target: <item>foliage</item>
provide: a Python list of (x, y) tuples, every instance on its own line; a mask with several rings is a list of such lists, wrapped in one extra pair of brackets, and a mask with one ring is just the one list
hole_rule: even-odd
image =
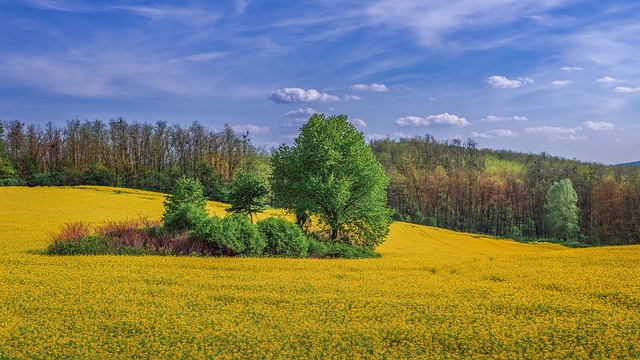
[(594, 244), (640, 244), (640, 193), (640, 168), (625, 166), (608, 166), (555, 157), (545, 153), (539, 154), (521, 153), (501, 150), (479, 149), (476, 143), (449, 140), (439, 141), (428, 134), (423, 137), (404, 138), (399, 140), (385, 139), (372, 141), (369, 145), (383, 166), (390, 180), (387, 190), (389, 206), (397, 212), (393, 218), (398, 220), (419, 222), (418, 211), (422, 214), (426, 223), (444, 228), (515, 238), (525, 241), (534, 241), (552, 237), (545, 216), (546, 195), (553, 183), (569, 178), (577, 195), (579, 239)]
[(252, 223), (253, 221), (253, 215), (261, 211), (266, 206), (266, 198), (269, 192), (266, 180), (253, 172), (243, 171), (237, 177), (232, 186), (228, 196), (231, 206), (226, 210), (232, 213), (241, 213), (249, 216)]
[[(165, 192), (172, 188), (172, 180), (184, 176), (200, 179), (208, 198), (224, 201), (230, 185), (239, 171), (244, 169), (256, 171), (266, 175), (267, 153), (256, 149), (250, 142), (248, 135), (235, 132), (229, 125), (218, 131), (208, 129), (197, 122), (185, 127), (176, 124), (171, 126), (161, 120), (154, 124), (131, 122), (119, 117), (106, 122), (99, 120), (90, 121), (68, 120), (65, 126), (59, 127), (51, 123), (45, 125), (25, 124), (16, 120), (0, 122), (0, 128), (4, 129), (4, 136), (0, 135), (0, 184), (53, 185), (96, 185), (123, 186)], [(2, 144), (6, 145), (6, 158), (2, 156)], [(15, 174), (3, 179), (3, 172)]]
[(166, 198), (164, 203), (165, 211), (163, 215), (162, 220), (168, 230), (173, 231), (182, 231), (194, 228), (207, 217), (206, 206), (206, 200), (203, 194), (203, 188), (199, 180), (188, 178), (183, 176), (177, 182), (171, 193)]
[(18, 180), (16, 176), (16, 171), (10, 159), (4, 140), (4, 129), (2, 124), (0, 121), (0, 186), (10, 186), (18, 184)]
[(302, 128), (292, 147), (282, 145), (272, 156), (272, 174), (271, 179), (272, 189), (277, 203), (296, 215), (299, 220), (313, 214), (327, 230), (330, 241), (370, 246), (382, 243), (388, 232), (391, 213), (386, 204), (386, 188), (388, 180), (382, 167), (365, 143), (363, 134), (347, 121), (347, 117), (343, 115), (326, 118), (322, 115), (314, 114)]
[(546, 223), (549, 229), (549, 232), (553, 237), (564, 240), (572, 240), (577, 238), (579, 232), (578, 215), (578, 197), (569, 179), (564, 179), (555, 183), (548, 189), (546, 200)]
[(164, 227), (169, 231), (176, 232), (192, 230), (201, 226), (208, 218), (207, 211), (203, 208), (191, 203), (182, 203), (173, 207), (173, 210), (164, 214), (163, 221)]
[(257, 222), (257, 229), (262, 235), (266, 241), (266, 246), (263, 252), (267, 255), (289, 257), (306, 257), (309, 244), (309, 240), (298, 226), (285, 219), (272, 217)]

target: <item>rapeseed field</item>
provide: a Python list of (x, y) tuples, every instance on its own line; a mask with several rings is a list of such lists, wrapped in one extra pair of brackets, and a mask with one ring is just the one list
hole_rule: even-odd
[[(146, 218), (157, 219), (162, 215), (162, 195), (148, 192), (102, 187), (77, 187), (69, 188), (0, 188), (0, 358), (153, 358), (164, 359), (187, 358), (358, 358), (505, 358), (640, 358), (640, 246), (571, 249), (549, 244), (524, 244), (403, 223), (393, 223), (389, 239), (377, 249), (382, 258), (359, 260), (326, 260), (312, 259), (85, 256), (63, 257), (41, 255), (51, 234), (66, 222), (79, 220), (97, 224), (110, 220)], [(223, 214), (223, 204), (209, 203), (209, 212)]]

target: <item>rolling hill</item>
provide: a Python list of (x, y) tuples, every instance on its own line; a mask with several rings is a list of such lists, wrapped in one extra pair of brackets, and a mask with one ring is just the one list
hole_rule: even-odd
[[(640, 295), (636, 290), (640, 285), (640, 246), (570, 249), (547, 243), (526, 244), (399, 222), (393, 224), (388, 240), (377, 249), (382, 258), (359, 260), (322, 260), (316, 259), (92, 256), (58, 257), (42, 255), (48, 236), (66, 222), (76, 220), (98, 223), (110, 220), (142, 217), (159, 218), (162, 212), (162, 194), (106, 187), (75, 187), (71, 188), (0, 188), (0, 358), (315, 358), (319, 357), (388, 358), (631, 358), (640, 356)], [(209, 203), (209, 212), (222, 214), (225, 204)]]

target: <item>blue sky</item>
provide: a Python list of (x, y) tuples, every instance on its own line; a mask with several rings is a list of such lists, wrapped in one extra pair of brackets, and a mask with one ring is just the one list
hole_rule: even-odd
[(370, 139), (431, 134), (438, 139), (473, 138), (485, 147), (556, 155), (607, 164), (640, 160), (640, 3), (636, 1), (487, 0), (319, 1), (147, 1), (0, 0), (0, 119), (42, 124), (49, 121), (61, 125), (70, 118), (107, 120), (121, 116), (130, 121), (153, 122), (160, 120), (187, 125), (197, 121), (215, 130), (227, 124), (249, 131), (255, 144), (271, 146), (291, 141), (311, 113), (344, 114)]

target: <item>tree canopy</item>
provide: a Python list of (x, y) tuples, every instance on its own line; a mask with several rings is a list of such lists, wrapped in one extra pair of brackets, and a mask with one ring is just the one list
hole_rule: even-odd
[(229, 193), (229, 201), (231, 206), (226, 210), (233, 213), (239, 213), (249, 215), (251, 222), (253, 222), (253, 215), (261, 211), (266, 205), (266, 198), (269, 192), (266, 180), (253, 172), (243, 171), (236, 178)]
[(272, 157), (272, 168), (271, 185), (277, 204), (295, 214), (300, 225), (311, 216), (315, 216), (331, 241), (370, 246), (382, 243), (388, 233), (391, 220), (387, 202), (386, 188), (389, 183), (384, 170), (367, 145), (362, 134), (342, 115), (327, 117), (315, 113), (301, 129), (292, 146), (283, 145), (275, 151)]
[(546, 215), (545, 219), (550, 233), (553, 237), (564, 240), (568, 240), (575, 239), (579, 233), (578, 212), (578, 197), (572, 185), (571, 180), (567, 179), (562, 180), (554, 183), (548, 190), (546, 200)]

